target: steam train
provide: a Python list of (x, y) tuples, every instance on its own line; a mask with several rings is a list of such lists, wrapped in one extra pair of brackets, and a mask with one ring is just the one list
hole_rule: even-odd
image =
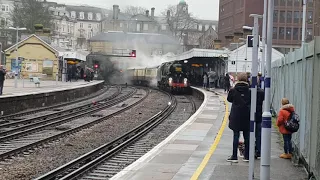
[(132, 84), (139, 85), (153, 86), (154, 87), (156, 86), (160, 89), (171, 92), (186, 92), (184, 93), (190, 92), (191, 88), (190, 87), (190, 83), (188, 79), (188, 73), (187, 66), (177, 61), (172, 61), (174, 62), (169, 62), (163, 63), (159, 66), (152, 67), (138, 68), (131, 68), (127, 69), (127, 75)]

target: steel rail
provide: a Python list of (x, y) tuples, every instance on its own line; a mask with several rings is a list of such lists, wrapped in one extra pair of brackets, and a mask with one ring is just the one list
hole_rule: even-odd
[(12, 114), (4, 115), (5, 116), (0, 116), (0, 120), (12, 119), (12, 118), (24, 116), (25, 115), (34, 114), (38, 112), (45, 111), (49, 109), (53, 109), (69, 105), (76, 103), (80, 103), (79, 102), (88, 100), (97, 96), (99, 96), (108, 91), (111, 88), (108, 86), (104, 86), (106, 87), (102, 89), (95, 93), (89, 95), (82, 98), (78, 98), (75, 100), (67, 102), (61, 103), (55, 105), (43, 107), (31, 110), (24, 111)]
[[(2, 124), (0, 124), (0, 129), (2, 128), (6, 128), (19, 125), (22, 124), (28, 124), (38, 120), (45, 120), (49, 117), (51, 117), (55, 115), (60, 117), (64, 117), (70, 115), (70, 113), (65, 115), (61, 115), (64, 113), (65, 113), (69, 112), (74, 113), (78, 111), (88, 107), (88, 106), (91, 107), (94, 105), (91, 103), (86, 103), (85, 105), (81, 105), (71, 109), (68, 109), (62, 110), (58, 112), (54, 112), (46, 114), (39, 116), (28, 118), (21, 120), (16, 121)], [(118, 91), (111, 96), (101, 100), (97, 101), (97, 103), (107, 100), (110, 100), (118, 96), (121, 92), (121, 88), (119, 87), (117, 87)], [(0, 135), (1, 136), (5, 135), (7, 133), (5, 132), (1, 132)]]
[(175, 109), (177, 105), (177, 101), (174, 96), (170, 95), (172, 103), (167, 106), (163, 111), (161, 111), (143, 123), (139, 125), (130, 131), (112, 141), (97, 148), (83, 155), (76, 159), (49, 172), (35, 179), (36, 180), (50, 180), (59, 179), (61, 180), (66, 179), (71, 180), (79, 177), (86, 173), (97, 166), (104, 161), (108, 159), (123, 149), (131, 144), (150, 131), (168, 117)]
[(68, 130), (58, 134), (52, 136), (30, 144), (8, 151), (4, 153), (0, 154), (0, 160), (3, 159), (5, 159), (24, 151), (27, 150), (33, 149), (35, 147), (41, 146), (41, 145), (55, 140), (65, 136), (79, 131), (83, 129), (88, 128), (96, 124), (108, 119), (125, 111), (135, 106), (141, 102), (149, 95), (149, 91), (147, 91), (147, 94), (142, 98), (136, 102), (118, 111), (106, 116), (98, 118), (98, 119), (93, 121), (74, 128)]
[(5, 132), (10, 132), (12, 133), (1, 137), (0, 138), (0, 142), (9, 141), (7, 140), (15, 139), (19, 137), (39, 131), (48, 127), (50, 127), (60, 125), (73, 120), (73, 119), (78, 118), (84, 116), (89, 116), (87, 115), (115, 105), (129, 98), (134, 95), (137, 90), (133, 89), (134, 90), (125, 95), (118, 98), (112, 99), (106, 103), (100, 106), (94, 107), (94, 106), (86, 111), (81, 112), (80, 114), (77, 110), (77, 112), (72, 112), (72, 113), (61, 116), (56, 117), (42, 121), (34, 123), (24, 126), (7, 131)]

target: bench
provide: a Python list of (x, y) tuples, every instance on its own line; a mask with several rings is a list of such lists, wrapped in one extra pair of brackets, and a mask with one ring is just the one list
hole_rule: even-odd
[(40, 79), (37, 77), (33, 77), (33, 82), (34, 82), (36, 87), (40, 87)]

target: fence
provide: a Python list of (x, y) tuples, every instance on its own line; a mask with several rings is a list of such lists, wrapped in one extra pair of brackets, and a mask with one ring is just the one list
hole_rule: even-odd
[(320, 37), (316, 37), (315, 40), (305, 45), (304, 54), (302, 48), (288, 54), (283, 58), (272, 62), (272, 69), (271, 73), (272, 79), (272, 106), (277, 112), (281, 107), (280, 101), (283, 97), (287, 97), (291, 103), (295, 105), (295, 108), (300, 117), (300, 130), (293, 135), (293, 142), (296, 149), (296, 153), (300, 159), (306, 164), (306, 167), (309, 172), (313, 173), (316, 179), (320, 180)]

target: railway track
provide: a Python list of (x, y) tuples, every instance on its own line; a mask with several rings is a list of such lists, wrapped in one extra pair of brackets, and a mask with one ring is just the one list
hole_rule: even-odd
[(83, 105), (68, 109), (57, 109), (60, 111), (54, 111), (43, 115), (24, 119), (21, 120), (8, 122), (9, 123), (0, 124), (0, 142), (3, 142), (12, 139), (20, 137), (24, 135), (29, 134), (35, 131), (43, 129), (45, 127), (52, 125), (58, 125), (65, 122), (72, 120), (73, 119), (87, 114), (85, 113), (91, 113), (100, 110), (100, 107), (104, 108), (109, 105), (111, 105), (118, 100), (113, 99), (118, 96), (121, 92), (121, 87), (117, 87), (117, 91), (112, 95), (105, 99), (98, 101), (96, 105), (92, 103), (87, 103)]
[[(96, 169), (92, 172), (104, 173), (102, 178), (95, 175), (94, 179), (105, 179), (111, 176), (121, 168), (118, 163), (111, 160), (116, 156), (119, 161), (130, 163), (136, 159), (143, 155), (148, 151), (150, 147), (146, 147), (147, 139), (140, 141), (139, 139), (143, 138), (146, 134), (156, 127), (161, 123), (174, 111), (177, 106), (177, 101), (175, 97), (168, 94), (171, 99), (171, 103), (168, 104), (164, 110), (158, 113), (130, 131), (110, 142), (103, 145), (96, 149), (91, 151), (72, 161), (44, 175), (35, 179), (38, 180), (68, 179), (77, 179), (87, 174), (94, 169)], [(141, 149), (138, 154), (131, 156), (133, 151), (137, 151), (137, 149), (131, 147), (133, 144)], [(120, 154), (120, 159), (119, 156), (119, 152), (123, 150)], [(135, 143), (138, 139), (140, 142)]]
[[(131, 88), (131, 91), (119, 97), (103, 103), (87, 111), (75, 114), (69, 117), (61, 119), (61, 117), (56, 117), (56, 119), (49, 122), (47, 120), (43, 122), (35, 122), (40, 126), (32, 127), (29, 129), (20, 131), (1, 137), (2, 141), (0, 145), (0, 160), (4, 160), (22, 152), (26, 154), (34, 148), (67, 135), (81, 130), (82, 129), (87, 128), (106, 119), (118, 114), (142, 101), (147, 95), (144, 97), (142, 97), (135, 103), (111, 114), (107, 116), (100, 117), (92, 116), (92, 113), (94, 113), (115, 105), (128, 99), (134, 95), (138, 90), (135, 88)], [(71, 128), (56, 129), (59, 124), (69, 125)], [(84, 116), (86, 118), (75, 119)]]
[(33, 114), (44, 111), (61, 107), (84, 101), (88, 100), (97, 96), (99, 96), (105, 93), (109, 90), (110, 87), (109, 86), (105, 86), (104, 88), (95, 93), (89, 95), (82, 98), (79, 98), (75, 100), (50, 106), (43, 107), (35, 109), (24, 111), (12, 114), (1, 116), (0, 117), (0, 124), (5, 123), (9, 120), (18, 120), (22, 118), (18, 118), (27, 115)]

